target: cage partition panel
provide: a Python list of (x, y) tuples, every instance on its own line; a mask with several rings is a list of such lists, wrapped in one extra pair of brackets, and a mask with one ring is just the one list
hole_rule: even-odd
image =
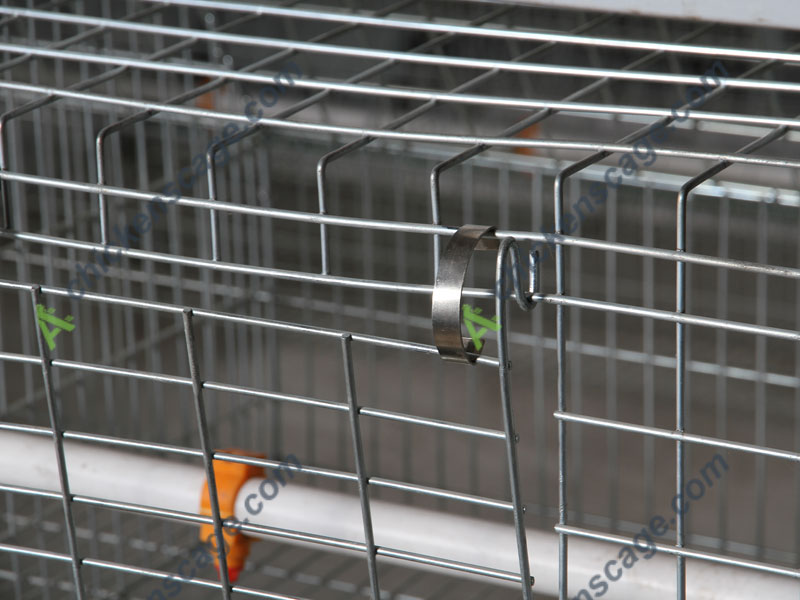
[(304, 2), (194, 0), (9, 0), (0, 14), (0, 599), (187, 598), (459, 600), (639, 598), (800, 600), (800, 195), (797, 190), (800, 42), (793, 17), (765, 4), (721, 13), (705, 0), (690, 9), (630, 7), (623, 2), (484, 1)]

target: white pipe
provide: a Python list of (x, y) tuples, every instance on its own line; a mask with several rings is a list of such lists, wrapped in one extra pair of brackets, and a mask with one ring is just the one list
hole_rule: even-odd
[[(371, 506), (376, 545), (383, 546), (518, 573), (519, 567), (513, 525), (491, 522), (373, 499)], [(360, 504), (357, 496), (304, 487), (288, 481), (273, 500), (264, 503), (264, 508), (254, 517), (244, 506), (249, 494), (258, 495), (259, 480), (249, 480), (237, 496), (236, 515), (242, 521), (246, 516), (253, 522), (273, 527), (310, 532), (347, 540), (364, 542)], [(687, 563), (688, 597), (694, 600), (751, 600), (762, 596), (771, 600), (798, 600), (800, 584), (791, 578), (772, 575), (690, 559)], [(647, 560), (641, 557), (646, 553), (636, 551), (637, 560), (630, 569), (624, 569), (619, 580), (611, 583), (603, 598), (632, 600), (675, 599), (676, 559), (659, 552)], [(584, 588), (589, 591), (590, 578), (601, 573), (608, 562), (618, 557), (621, 547), (607, 543), (571, 537), (569, 543), (570, 598)], [(535, 589), (538, 593), (558, 595), (558, 537), (555, 533), (529, 529), (527, 535), (532, 573), (536, 580)], [(260, 503), (251, 497), (250, 506), (256, 509)], [(616, 566), (610, 570), (616, 577)]]
[[(204, 474), (202, 467), (69, 441), (64, 444), (71, 490), (73, 494), (196, 513)], [(373, 527), (377, 545), (511, 572), (519, 571), (513, 525), (492, 522), (372, 499)], [(236, 517), (260, 525), (292, 530), (359, 542), (364, 542), (359, 496), (305, 487), (283, 475), (287, 483), (270, 502), (259, 496), (260, 479), (249, 480), (237, 495)], [(688, 597), (694, 600), (750, 600), (761, 597), (771, 600), (798, 600), (800, 585), (796, 579), (691, 559), (687, 561)], [(54, 491), (60, 491), (53, 444), (49, 438), (3, 431), (0, 435), (0, 483)], [(660, 552), (646, 561), (641, 550), (636, 552), (637, 562), (609, 587), (602, 599), (671, 599), (675, 597), (675, 558)], [(591, 578), (601, 573), (607, 562), (616, 558), (621, 548), (612, 544), (572, 537), (569, 544), (570, 599), (589, 584)], [(557, 595), (558, 538), (555, 533), (529, 529), (527, 533), (532, 572), (536, 580), (535, 589), (538, 593)], [(257, 508), (262, 501), (262, 509), (252, 516), (244, 504), (251, 493), (250, 507)], [(399, 562), (407, 567), (428, 568), (417, 563)]]
[[(199, 509), (199, 495), (205, 476), (203, 468), (187, 464), (114, 449), (95, 444), (87, 444), (65, 441), (65, 454), (71, 494), (116, 501), (134, 503), (158, 508), (196, 513)], [(0, 435), (0, 483), (60, 492), (60, 483), (54, 445), (51, 438), (29, 434), (3, 431)]]

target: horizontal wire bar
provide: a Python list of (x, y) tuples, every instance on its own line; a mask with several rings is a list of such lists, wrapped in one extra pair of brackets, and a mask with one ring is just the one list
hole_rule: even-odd
[(382, 547), (377, 547), (377, 554), (383, 556), (425, 564), (433, 566), (439, 566), (463, 572), (518, 583), (522, 582), (519, 574), (511, 572), (470, 565), (463, 563), (441, 559), (437, 559), (414, 553), (404, 551), (394, 550)]
[[(511, 506), (508, 502), (447, 490), (376, 477), (367, 480), (370, 485), (405, 491), (431, 497), (444, 498), (487, 507), (509, 510)], [(198, 458), (202, 457), (202, 450), (139, 440), (130, 440), (102, 435), (68, 431), (63, 434), (63, 438), (106, 445), (135, 448)], [(248, 457), (216, 450), (212, 455), (215, 460), (273, 468), (279, 468), (284, 464), (282, 461), (256, 457)], [(356, 482), (358, 477), (353, 473), (304, 465), (301, 472), (336, 480)], [(26, 425), (0, 422), (0, 430), (16, 431), (52, 437), (49, 429)], [(4, 360), (9, 353), (0, 353), (0, 360)], [(55, 363), (64, 361), (53, 361), (53, 367), (63, 366)]]
[[(151, 516), (192, 524), (213, 524), (213, 518), (209, 516), (181, 511), (151, 507), (139, 504), (117, 501), (106, 500), (99, 498), (80, 495), (74, 495), (73, 502)], [(318, 543), (328, 546), (357, 551), (365, 551), (365, 544), (330, 537), (287, 530), (250, 523), (246, 523), (247, 527), (251, 532), (272, 535), (283, 538)], [(45, 498), (60, 500), (62, 494), (28, 487), (0, 484), (0, 491), (29, 495)]]
[[(132, 258), (137, 258), (225, 272), (271, 277), (290, 281), (336, 285), (354, 288), (397, 293), (401, 292), (423, 294), (430, 293), (432, 285), (412, 284), (362, 279), (342, 276), (326, 275), (286, 270), (268, 267), (253, 266), (214, 260), (181, 256), (144, 250), (120, 248), (120, 255)], [(62, 247), (87, 250), (107, 250), (108, 246), (95, 243), (78, 241), (36, 234), (0, 231), (0, 236)], [(86, 291), (81, 297), (82, 301), (97, 294)], [(65, 296), (70, 294), (64, 290)], [(71, 297), (76, 297), (74, 292)]]
[(442, 490), (438, 490), (425, 486), (394, 481), (378, 477), (369, 477), (368, 484), (392, 489), (411, 492), (415, 492), (434, 497), (461, 501), (466, 503), (505, 510), (509, 511), (513, 511), (513, 503), (506, 501), (500, 501), (464, 493)]
[[(387, 410), (362, 407), (359, 411), (361, 415), (382, 419), (425, 426), (433, 428), (474, 435), (494, 439), (505, 439), (504, 432), (487, 428), (472, 426), (414, 415), (399, 413)], [(345, 412), (349, 410), (345, 403), (338, 402), (276, 392), (264, 391), (232, 384), (222, 384), (214, 382), (203, 382), (204, 389), (208, 389), (259, 397), (304, 405), (325, 408)], [(353, 340), (357, 341), (354, 335)]]
[[(139, 575), (164, 579), (175, 574), (160, 571), (105, 561), (97, 559), (83, 558), (82, 564)], [(0, 543), (0, 552), (9, 553), (70, 563), (71, 559), (69, 555), (43, 550)], [(234, 590), (246, 589), (250, 593), (266, 598), (277, 600), (304, 600), (299, 598), (290, 598), (283, 596), (279, 596), (236, 586)], [(200, 586), (222, 589), (219, 583), (197, 578), (187, 580), (180, 580)]]
[[(197, 315), (216, 320), (262, 327), (279, 331), (308, 334), (331, 338), (341, 337), (346, 332), (322, 328), (317, 326), (277, 321), (261, 317), (244, 316), (228, 313), (203, 309), (192, 309)], [(147, 309), (179, 315), (185, 307), (168, 303), (136, 299), (87, 291), (80, 301), (91, 301), (134, 308)], [(435, 355), (439, 354), (434, 346), (388, 339), (366, 334), (353, 334), (353, 339), (364, 343), (380, 345), (389, 344), (413, 351)], [(8, 289), (20, 291), (28, 291), (38, 284), (24, 284), (0, 279), (0, 289)], [(44, 293), (65, 297), (71, 297), (65, 288), (41, 286)], [(496, 367), (496, 358), (482, 363)], [(426, 286), (428, 294), (432, 286)]]
[(0, 430), (28, 433), (45, 437), (52, 437), (52, 429), (45, 427), (5, 422), (0, 421)]
[[(695, 189), (692, 195), (718, 200), (725, 198), (750, 202), (767, 202), (778, 205), (796, 207), (800, 206), (800, 194), (794, 189), (771, 187), (766, 191), (763, 186), (749, 185), (732, 180), (714, 178)], [(508, 169), (511, 173), (530, 173), (532, 169), (540, 171), (545, 176), (556, 176), (562, 168), (562, 160), (548, 156), (515, 154), (490, 149), (469, 159), (477, 167)], [(452, 158), (452, 150), (438, 145), (426, 144), (407, 144), (396, 141), (385, 140), (374, 143), (372, 147), (386, 153), (397, 155), (413, 152), (418, 157), (439, 162)], [(660, 171), (641, 172), (636, 178), (626, 180), (624, 184), (632, 188), (649, 189), (677, 194), (687, 177)], [(573, 179), (583, 182), (602, 182), (608, 165), (598, 163), (573, 175)], [(320, 138), (304, 133), (296, 133), (292, 138), (305, 142), (318, 143)], [(620, 118), (623, 123), (641, 126), (646, 121)], [(756, 136), (767, 132), (767, 128), (759, 128), (748, 135)], [(690, 131), (691, 125), (673, 124), (675, 128)]]
[(202, 451), (198, 449), (182, 447), (174, 445), (155, 442), (120, 438), (104, 435), (73, 431), (65, 431), (63, 435), (66, 439), (85, 442), (90, 442), (105, 445), (154, 451), (164, 453), (198, 458), (202, 458)]
[[(211, 517), (188, 512), (156, 508), (138, 504), (107, 500), (75, 494), (72, 501), (97, 507), (121, 510), (145, 515), (198, 524), (210, 524), (214, 521)], [(370, 478), (369, 484), (495, 508), (511, 510), (509, 503), (409, 484), (404, 484), (380, 478)], [(349, 550), (366, 551), (366, 546), (362, 543), (313, 534), (252, 524), (244, 524), (244, 529), (256, 533), (301, 541), (306, 541)], [(495, 578), (507, 579), (512, 573), (405, 552), (382, 546), (385, 555), (427, 564), (443, 566), (461, 571), (465, 570)], [(216, 451), (212, 457), (217, 460), (278, 468), (283, 464), (279, 461), (243, 456)], [(0, 485), (0, 490), (61, 500), (62, 494), (18, 486)], [(90, 434), (75, 435), (68, 432), (64, 437), (122, 445), (131, 445), (129, 441)], [(333, 474), (335, 478), (356, 481), (356, 475), (325, 469), (303, 466), (302, 471), (311, 474)], [(134, 442), (137, 448), (148, 447), (147, 442)], [(202, 452), (198, 450), (193, 452), (197, 457), (202, 457)], [(187, 449), (181, 449), (181, 454), (187, 454)], [(171, 448), (159, 445), (162, 450)]]
[(661, 438), (686, 441), (698, 444), (740, 451), (751, 454), (756, 454), (800, 463), (800, 453), (706, 436), (663, 429), (654, 427), (616, 421), (608, 419), (577, 414), (568, 412), (554, 411), (555, 419), (573, 423), (578, 423)]
[[(792, 388), (800, 388), (800, 380), (792, 375), (769, 372), (765, 373), (752, 369), (730, 366), (721, 366), (716, 363), (695, 360), (687, 362), (687, 368), (696, 373), (722, 375), (729, 378), (750, 381), (762, 380), (769, 385)], [(661, 368), (674, 369), (675, 359), (664, 355), (650, 355), (640, 351), (615, 349), (610, 354), (606, 346), (584, 343), (575, 343), (567, 341), (567, 352), (578, 352), (587, 356), (604, 357), (610, 356), (614, 359), (639, 365), (648, 364)], [(358, 312), (321, 300), (313, 300), (309, 306), (305, 300), (286, 296), (283, 300), (289, 306), (296, 308), (311, 306), (315, 310), (328, 313), (344, 311), (344, 316), (360, 316)], [(516, 344), (524, 345), (541, 344), (545, 349), (554, 350), (557, 344), (553, 338), (540, 337), (518, 332), (512, 332), (509, 339)], [(395, 313), (388, 311), (377, 311), (374, 317), (386, 323), (396, 325), (400, 322)], [(428, 330), (430, 321), (424, 317), (413, 317), (403, 322), (416, 328)], [(253, 298), (267, 303), (275, 300), (269, 292), (253, 292)], [(392, 340), (381, 340), (372, 342), (381, 346), (402, 348), (401, 342)], [(128, 279), (140, 282), (147, 280), (139, 271), (128, 272)], [(171, 287), (173, 280), (166, 276), (151, 279), (163, 286)], [(65, 260), (53, 259), (53, 263), (63, 269), (70, 268), (72, 263)], [(184, 281), (184, 286), (195, 291), (202, 290), (204, 286), (195, 286), (192, 281)], [(230, 288), (222, 286), (213, 286), (214, 293), (231, 292)], [(44, 261), (37, 261), (35, 255), (28, 255), (27, 262), (42, 265)], [(498, 437), (487, 432), (486, 437)], [(242, 317), (243, 322), (247, 322), (248, 317)], [(385, 417), (396, 421), (394, 416)], [(427, 348), (423, 346), (422, 352), (426, 352)], [(379, 409), (365, 409), (370, 411)], [(505, 435), (499, 432), (499, 436)]]
[(0, 491), (24, 495), (28, 495), (50, 499), (55, 500), (61, 500), (62, 496), (61, 492), (53, 492), (21, 486), (2, 484), (0, 484)]
[[(368, 477), (367, 483), (374, 486), (416, 493), (425, 496), (450, 499), (465, 503), (506, 510), (511, 510), (511, 504), (507, 502), (458, 492), (403, 482), (377, 477)], [(279, 468), (283, 463), (279, 461), (255, 457), (250, 457), (218, 451), (214, 453), (214, 459), (243, 464), (275, 468)], [(304, 465), (301, 471), (313, 475), (318, 475), (329, 478), (353, 482), (357, 482), (358, 478), (356, 474), (337, 470), (314, 467), (309, 467)]]
[(366, 552), (366, 546), (362, 543), (325, 536), (300, 532), (278, 528), (241, 522), (241, 528), (242, 532), (248, 531), (252, 533), (258, 533), (288, 539), (319, 544), (330, 547), (361, 552)]
[[(198, 309), (193, 309), (195, 314), (236, 323), (259, 325), (282, 331), (313, 333), (332, 337), (341, 338), (342, 333), (349, 333), (355, 341), (367, 343), (375, 346), (415, 352), (438, 357), (438, 351), (435, 346), (401, 340), (380, 337), (375, 335), (337, 331), (293, 323), (274, 321), (258, 318)], [(478, 359), (477, 363), (489, 366), (497, 366), (497, 357), (484, 356)], [(430, 420), (432, 424), (436, 420)]]
[(699, 316), (650, 308), (636, 307), (612, 302), (548, 294), (536, 294), (533, 299), (549, 304), (583, 308), (658, 320), (670, 322), (702, 326), (714, 329), (720, 329), (795, 341), (800, 341), (800, 332), (796, 331), (732, 321), (725, 319)]
[[(378, 546), (377, 554), (402, 560), (431, 565), (493, 578), (512, 581), (519, 581), (519, 575), (511, 572), (408, 552), (386, 547)], [(82, 496), (73, 496), (74, 502), (185, 522), (210, 525), (212, 517), (179, 511), (153, 508), (141, 505)], [(313, 534), (258, 525), (251, 523), (241, 523), (242, 531), (307, 542), (354, 551), (365, 552), (367, 547), (362, 543)], [(61, 500), (61, 494), (17, 486), (0, 485), (0, 490)], [(104, 564), (116, 565), (121, 570), (152, 576), (168, 576), (169, 574), (146, 569), (139, 573), (138, 567), (98, 561)], [(62, 560), (63, 555), (30, 549), (20, 549), (22, 554)], [(0, 544), (0, 551), (14, 552), (15, 546)], [(98, 560), (83, 558), (82, 564), (97, 564)], [(234, 587), (234, 591), (241, 591), (238, 587)], [(71, 557), (66, 558), (71, 562)]]
[[(522, 109), (548, 109), (565, 113), (582, 113), (655, 117), (671, 117), (673, 112), (669, 109), (655, 108), (633, 105), (616, 104), (612, 105), (582, 102), (483, 95), (457, 92), (446, 92), (416, 88), (379, 86), (362, 83), (349, 83), (324, 79), (313, 79), (303, 78), (293, 81), (293, 87), (305, 89), (334, 91), (365, 96), (375, 96), (406, 100), (431, 101), (447, 103)], [(692, 109), (681, 116), (681, 120), (706, 121), (773, 127), (786, 126), (794, 129), (800, 126), (798, 119), (744, 114), (711, 112)], [(260, 79), (267, 82), (274, 82), (274, 76), (263, 75)], [(245, 80), (245, 77), (230, 76), (230, 78)], [(800, 91), (800, 83), (796, 86)]]
[[(800, 54), (794, 53), (676, 43), (618, 39), (592, 36), (528, 30), (523, 28), (507, 28), (461, 25), (463, 21), (430, 19), (420, 20), (401, 19), (396, 17), (372, 17), (352, 12), (345, 13), (326, 11), (319, 7), (311, 9), (287, 8), (261, 4), (207, 0), (169, 0), (168, 4), (186, 6), (199, 9), (216, 9), (254, 14), (333, 22), (350, 23), (386, 28), (406, 29), (420, 31), (460, 34), (466, 36), (494, 37), (502, 39), (521, 41), (540, 41), (618, 49), (628, 49), (734, 58), (738, 59), (771, 60), (800, 63)], [(164, 0), (140, 0), (146, 2), (162, 3)]]
[[(681, 439), (700, 444), (720, 447), (800, 462), (800, 453), (797, 453), (693, 434), (675, 432), (651, 427), (625, 423), (594, 417), (556, 411), (554, 415), (557, 419), (572, 422), (598, 426), (669, 439)], [(64, 438), (145, 449), (199, 457), (202, 453), (198, 450), (150, 442), (144, 442), (76, 432), (64, 432)], [(369, 482), (379, 486), (410, 491), (414, 488), (424, 494), (439, 497), (458, 498), (471, 503), (504, 508), (509, 507), (508, 503), (489, 499), (472, 497), (462, 494), (377, 478), (373, 478)], [(282, 463), (265, 459), (248, 458), (219, 452), (215, 454), (215, 459), (261, 466), (278, 467)], [(47, 436), (52, 435), (49, 429), (26, 425), (0, 423), (0, 429), (30, 433)], [(323, 474), (328, 477), (355, 481), (355, 475), (328, 470), (305, 467), (310, 474)], [(502, 432), (493, 432), (492, 437), (503, 438)], [(10, 353), (0, 353), (0, 360), (7, 359)], [(37, 357), (28, 357), (31, 364), (38, 363)], [(54, 366), (65, 366), (58, 363), (68, 361), (53, 361)]]
[[(362, 95), (386, 97), (399, 99), (523, 109), (546, 109), (569, 113), (582, 113), (641, 116), (664, 118), (673, 115), (670, 109), (653, 108), (630, 105), (610, 105), (591, 103), (528, 99), (400, 88), (302, 78), (294, 80), (292, 87), (305, 89), (335, 91)], [(211, 68), (207, 65), (157, 62), (138, 59), (43, 49), (11, 44), (0, 44), (0, 50), (95, 63), (128, 66), (151, 70), (209, 77), (216, 77), (245, 82), (272, 84), (277, 73), (267, 75)], [(704, 121), (775, 127), (786, 126), (793, 129), (800, 128), (798, 119), (728, 113), (716, 113), (694, 110), (687, 113), (686, 118), (700, 122)], [(795, 91), (800, 91), (799, 85)]]
[(73, 558), (69, 555), (43, 550), (26, 547), (22, 547), (3, 543), (0, 543), (0, 552), (7, 552), (16, 554), (41, 558), (46, 558), (50, 560), (55, 560), (63, 562), (71, 562)]
[[(340, 338), (343, 332), (312, 326), (271, 320), (259, 317), (248, 317), (217, 311), (193, 309), (196, 315), (228, 322), (244, 323), (276, 330)], [(87, 292), (81, 299), (104, 303), (180, 314), (184, 307), (160, 302), (140, 300), (106, 294)], [(438, 356), (438, 350), (433, 346), (412, 342), (383, 338), (373, 335), (352, 333), (353, 340), (381, 347), (406, 350)], [(35, 284), (24, 284), (0, 279), (0, 288), (29, 291)], [(41, 286), (42, 292), (64, 297), (71, 297), (66, 289), (47, 286)], [(24, 355), (0, 352), (0, 356), (5, 356), (7, 360), (19, 362), (30, 362), (30, 358)], [(498, 362), (496, 357), (482, 356), (477, 359), (476, 364), (496, 367)]]
[(565, 245), (653, 258), (701, 265), (795, 279), (800, 279), (800, 268), (764, 264), (755, 262), (689, 253), (683, 251), (650, 247), (578, 237), (554, 233), (545, 235), (538, 233), (519, 231), (511, 231), (498, 229), (495, 234), (499, 237), (511, 237), (533, 241), (546, 241)]
[[(445, 102), (523, 109), (551, 109), (566, 111), (665, 117), (673, 114), (669, 109), (546, 100), (539, 100), (433, 91), (320, 80), (314, 80), (303, 77), (292, 81), (292, 87), (308, 89), (331, 90), (349, 93), (425, 101), (435, 100)], [(216, 68), (204, 63), (166, 62), (120, 56), (53, 49), (21, 44), (0, 43), (0, 51), (85, 63), (131, 67), (159, 72), (222, 78), (228, 80), (259, 84), (275, 84), (277, 73), (263, 74)], [(689, 119), (728, 122), (744, 124), (798, 127), (800, 123), (794, 118), (784, 118), (723, 113), (713, 113), (691, 110), (687, 115)], [(800, 84), (789, 82), (767, 82), (749, 79), (730, 79), (720, 78), (720, 84), (731, 88), (760, 89), (772, 90), (775, 85), (784, 92), (800, 92)], [(575, 67), (540, 66), (547, 73), (559, 69), (574, 69)], [(574, 75), (570, 71), (559, 75)], [(690, 82), (676, 81), (674, 83), (685, 84)], [(638, 72), (620, 71), (627, 74)]]
[[(177, 578), (174, 573), (170, 573), (152, 569), (121, 564), (99, 559), (92, 559), (86, 558), (82, 560), (82, 564), (132, 574), (164, 579), (170, 576), (172, 576), (182, 582), (202, 587), (222, 590), (222, 585), (218, 582), (197, 578), (185, 579), (179, 576)], [(234, 592), (254, 596), (271, 600), (308, 600), (301, 597), (280, 595), (238, 585), (233, 585), (230, 589)]]
[(157, 517), (184, 522), (192, 524), (199, 524), (214, 525), (214, 519), (210, 516), (203, 515), (186, 512), (160, 508), (120, 501), (115, 501), (80, 495), (72, 495), (73, 502), (80, 503), (102, 508), (126, 511), (148, 516)]
[[(712, 553), (681, 548), (672, 545), (654, 544), (657, 550), (672, 555), (698, 559), (736, 567), (740, 567), (800, 579), (800, 570), (776, 566), (749, 560), (730, 557)], [(632, 540), (628, 537), (603, 533), (566, 525), (554, 525), (555, 532), (623, 545), (629, 545)]]
[[(318, 123), (310, 123), (263, 117), (252, 119), (242, 114), (226, 113), (213, 110), (160, 103), (82, 92), (69, 91), (57, 88), (4, 81), (0, 81), (0, 89), (13, 89), (81, 100), (145, 110), (152, 110), (160, 113), (185, 115), (195, 118), (207, 118), (245, 124), (249, 126), (260, 125), (295, 130), (331, 133), (361, 137), (442, 143), (471, 146), (482, 145), (504, 147), (541, 148), (599, 152), (626, 153), (635, 152), (635, 144), (628, 144), (535, 139), (515, 137), (488, 137), (430, 133), (353, 127)], [(658, 147), (651, 150), (654, 155), (717, 161), (726, 161), (737, 164), (748, 164), (786, 168), (800, 168), (800, 161), (784, 160), (760, 156), (692, 151)], [(7, 178), (7, 173), (3, 171), (2, 176)]]
[[(181, 264), (221, 271), (271, 277), (317, 284), (340, 285), (361, 289), (426, 294), (432, 293), (433, 286), (421, 284), (403, 284), (282, 270), (265, 267), (256, 267), (203, 259), (178, 257), (168, 254), (139, 250), (119, 249), (123, 256), (160, 261), (170, 264)], [(532, 297), (538, 302), (592, 309), (677, 323), (683, 323), (796, 341), (800, 341), (800, 332), (772, 327), (739, 322), (723, 319), (628, 305), (604, 301), (549, 294), (537, 294)], [(16, 239), (31, 240), (64, 247), (104, 250), (102, 245), (31, 234), (0, 232), (0, 236), (11, 237)], [(476, 290), (464, 289), (462, 295), (470, 297), (493, 298), (494, 290)], [(42, 286), (42, 290), (55, 295), (70, 296), (66, 289)], [(83, 297), (110, 302), (109, 296), (86, 292)], [(497, 359), (493, 358), (483, 362), (497, 365)], [(0, 281), (0, 288), (13, 282)], [(173, 312), (183, 308), (171, 307)], [(144, 301), (136, 301), (141, 306)], [(407, 342), (395, 342), (403, 345)]]
[[(494, 168), (501, 164), (513, 171), (528, 173), (533, 165), (549, 175), (558, 173), (558, 160), (547, 157), (528, 155), (523, 158), (519, 155), (514, 155), (501, 151), (489, 151), (471, 158), (476, 165)], [(719, 181), (715, 179), (693, 190), (693, 194), (717, 199), (723, 197), (739, 200), (760, 202), (765, 200), (765, 193), (733, 181)], [(653, 188), (677, 193), (685, 179), (678, 176), (659, 172), (648, 172), (624, 183), (628, 186), (642, 188)], [(798, 193), (792, 189), (769, 188), (768, 201), (783, 205), (798, 207)], [(451, 152), (437, 146), (428, 144), (414, 144), (414, 151), (419, 155), (429, 157), (435, 160), (443, 160), (451, 157)], [(608, 167), (600, 164), (581, 171), (585, 181), (602, 181), (604, 172)], [(693, 114), (707, 116), (713, 122), (718, 115), (723, 120), (736, 120), (739, 116), (726, 113), (708, 113), (701, 111), (691, 111), (687, 118), (691, 119)], [(409, 148), (401, 142), (394, 140), (384, 140), (379, 143), (391, 152), (405, 152)], [(753, 119), (757, 122), (763, 118), (767, 124), (789, 124), (783, 119), (777, 119), (773, 122), (772, 117), (754, 117), (742, 115), (744, 119)], [(663, 109), (653, 109), (630, 107), (634, 111), (640, 110), (647, 115), (652, 112), (662, 115)], [(307, 141), (319, 141), (316, 136), (309, 136), (307, 132), (298, 132), (298, 138)], [(763, 127), (759, 127), (748, 135), (760, 135), (767, 130)], [(687, 129), (691, 126), (672, 123), (674, 128)], [(641, 125), (639, 120), (628, 120), (630, 124)], [(296, 79), (295, 86), (301, 82)], [(611, 107), (609, 111), (617, 114)], [(587, 114), (595, 116), (590, 110)], [(579, 107), (582, 103), (574, 103)]]
[[(598, 79), (605, 78), (653, 83), (704, 84), (709, 80), (700, 75), (675, 75), (656, 72), (640, 72), (588, 67), (571, 67), (497, 60), (425, 54), (296, 41), (280, 38), (269, 38), (169, 26), (120, 21), (108, 18), (60, 13), (27, 9), (0, 7), (0, 13), (54, 22), (74, 23), (156, 35), (163, 35), (266, 48), (275, 48), (338, 56), (391, 60), (410, 63), (488, 70), (496, 69), (500, 71), (574, 76)], [(797, 84), (786, 82), (756, 81), (721, 78), (719, 84), (736, 88), (796, 91)], [(759, 60), (780, 60), (786, 62), (800, 62), (800, 55), (795, 53), (765, 52), (772, 57), (749, 57)], [(565, 36), (579, 39), (581, 36)], [(751, 51), (758, 54), (764, 51)]]
[[(418, 416), (377, 409), (362, 408), (360, 413), (370, 417), (418, 425), (495, 439), (505, 439), (505, 434), (500, 431)], [(262, 398), (345, 412), (349, 409), (344, 403), (269, 391), (212, 381), (204, 381), (202, 387), (206, 389)], [(142, 371), (121, 367), (111, 367), (94, 363), (56, 359), (52, 359), (51, 366), (100, 374), (136, 378), (155, 382), (177, 384), (187, 386), (191, 386), (191, 378)], [(0, 361), (19, 362), (30, 364), (39, 364), (41, 360), (34, 356), (4, 352), (0, 352)]]
[[(724, 376), (728, 378), (746, 381), (763, 381), (767, 384), (794, 389), (800, 388), (800, 379), (791, 375), (774, 372), (767, 372), (697, 360), (687, 361), (687, 368), (696, 373)], [(638, 365), (651, 365), (658, 368), (674, 370), (675, 360), (673, 356), (669, 356), (616, 348), (609, 349), (603, 345), (575, 342), (567, 340), (567, 352), (576, 352), (587, 356), (613, 359)], [(287, 295), (281, 299), (288, 307), (297, 308), (305, 307), (328, 314), (338, 313), (346, 317), (360, 317), (361, 313), (356, 309), (344, 307), (325, 300), (309, 300)], [(430, 326), (429, 317), (417, 316), (399, 318), (396, 313), (388, 310), (377, 310), (374, 314), (374, 318), (386, 324), (397, 325), (403, 323), (419, 330), (427, 331)], [(548, 350), (555, 350), (557, 344), (555, 339), (512, 330), (508, 338), (515, 344), (530, 347), (536, 345)], [(268, 292), (254, 294), (255, 299), (271, 303), (274, 299)]]
[(245, 386), (204, 381), (203, 388), (206, 389), (237, 394), (246, 396), (277, 400), (283, 402), (298, 404), (305, 406), (309, 406), (344, 412), (348, 411), (346, 405), (340, 402), (325, 400), (290, 394), (261, 390)]
[[(281, 468), (282, 461), (258, 457), (244, 456), (223, 451), (218, 451), (214, 453), (214, 459), (233, 463), (250, 465), (262, 467), (277, 468)], [(321, 476), (327, 478), (341, 481), (356, 482), (358, 479), (356, 474), (339, 470), (303, 465), (301, 471), (307, 474)]]
[[(560, 234), (497, 229), (496, 237), (510, 237), (532, 241), (543, 241), (639, 256), (717, 267), (796, 279), (800, 279), (800, 269), (796, 268), (690, 253), (676, 250), (646, 247), (635, 245)], [(179, 206), (195, 207), (224, 212), (282, 219), (315, 224), (327, 224), (364, 229), (374, 229), (388, 231), (451, 236), (457, 228), (440, 225), (381, 220), (357, 217), (349, 217), (271, 208), (249, 206), (198, 198), (182, 197), (173, 202)], [(125, 188), (64, 180), (46, 177), (9, 172), (0, 172), (0, 179), (71, 190), (150, 201), (155, 199), (168, 200), (167, 196)], [(42, 243), (55, 243), (47, 240), (67, 240), (46, 235), (0, 230), (0, 235)], [(72, 247), (90, 250), (106, 250), (105, 246), (92, 243), (68, 240)], [(315, 280), (325, 275), (315, 275)], [(395, 284), (403, 287), (410, 284)], [(415, 291), (405, 287), (405, 291)]]
[(456, 424), (446, 421), (413, 415), (406, 415), (381, 409), (362, 407), (359, 410), (360, 414), (367, 416), (379, 417), (384, 419), (415, 424), (423, 424), (430, 427), (437, 427), (445, 430), (463, 433), (470, 433), (474, 435), (494, 439), (505, 439), (505, 434), (503, 431), (474, 426)]

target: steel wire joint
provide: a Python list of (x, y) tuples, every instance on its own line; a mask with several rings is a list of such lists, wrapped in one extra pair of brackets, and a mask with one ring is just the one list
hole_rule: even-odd
[(520, 270), (519, 248), (514, 238), (497, 238), (494, 234), (496, 227), (467, 224), (459, 228), (450, 239), (440, 258), (438, 271), (432, 295), (432, 325), (434, 342), (442, 358), (449, 361), (471, 364), (480, 356), (483, 345), (476, 346), (473, 338), (463, 336), (461, 331), (462, 313), (461, 303), (463, 286), (473, 251), (497, 251), (497, 267), (494, 291), (498, 297), (505, 291), (506, 255), (510, 253), (512, 265), (512, 279), (517, 304), (527, 312), (536, 306), (533, 296), (538, 290), (538, 252), (531, 251), (529, 265), (529, 291), (523, 291)]

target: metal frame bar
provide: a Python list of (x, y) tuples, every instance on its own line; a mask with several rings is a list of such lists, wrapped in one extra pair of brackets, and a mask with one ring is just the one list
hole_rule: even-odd
[[(84, 560), (79, 553), (75, 531), (75, 524), (72, 506), (74, 500), (71, 493), (67, 474), (63, 442), (64, 432), (60, 423), (60, 412), (61, 408), (58, 404), (52, 382), (52, 361), (45, 346), (45, 340), (42, 330), (36, 326), (39, 355), (39, 362), (41, 366), (53, 441), (58, 468), (61, 491), (60, 498), (63, 506), (65, 528), (75, 590), (78, 600), (84, 600), (84, 590), (83, 577), (81, 569)], [(36, 323), (37, 306), (40, 302), (42, 292), (40, 287), (34, 285), (30, 290), (32, 314)]]
[[(491, 37), (521, 41), (554, 42), (559, 43), (634, 50), (666, 52), (751, 60), (778, 60), (787, 62), (800, 63), (800, 54), (746, 49), (627, 40), (562, 34), (537, 31), (522, 31), (463, 25), (451, 22), (441, 23), (405, 20), (393, 18), (377, 18), (351, 13), (336, 13), (315, 9), (310, 11), (306, 10), (272, 6), (207, 0), (173, 0), (171, 4), (200, 8), (253, 13), (264, 15), (280, 16), (384, 27), (441, 33), (455, 33), (467, 35)], [(87, 16), (57, 13), (30, 9), (9, 8), (0, 8), (0, 14), (35, 19), (42, 19), (88, 25), (101, 24), (111, 27), (115, 26), (112, 20)], [(184, 37), (194, 34), (196, 30), (185, 32), (179, 29), (162, 26), (135, 26), (116, 25), (116, 28)], [(223, 40), (227, 38), (200, 31), (210, 39)], [(265, 46), (273, 42), (267, 40), (256, 42), (251, 39), (249, 43), (256, 43)], [(283, 40), (284, 47), (290, 47), (291, 41)], [(163, 2), (163, 0), (140, 0), (146, 2)]]

